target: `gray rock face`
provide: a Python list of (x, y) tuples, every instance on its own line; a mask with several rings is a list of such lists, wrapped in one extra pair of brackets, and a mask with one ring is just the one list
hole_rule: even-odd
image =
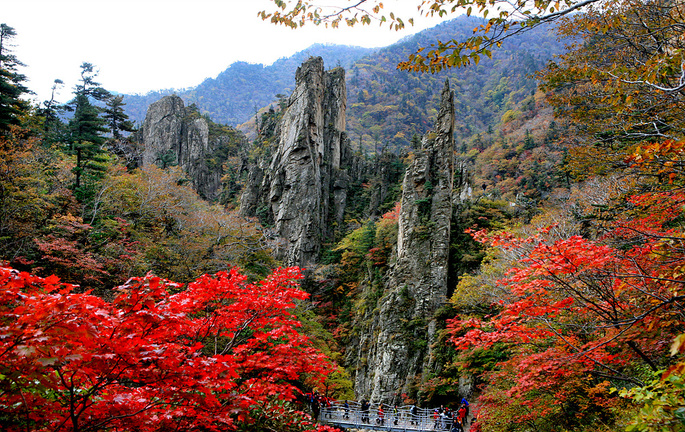
[(216, 199), (219, 195), (221, 187), (222, 168), (220, 163), (213, 167), (207, 162), (214, 150), (224, 144), (228, 137), (216, 137), (210, 140), (209, 125), (204, 118), (192, 114), (185, 106), (181, 98), (175, 95), (165, 97), (150, 105), (138, 136), (144, 147), (142, 158), (142, 166), (156, 164), (163, 166), (170, 164), (177, 164), (185, 170), (192, 182), (194, 188), (203, 197), (210, 200)]
[(436, 324), (433, 315), (446, 302), (450, 235), (450, 224), (452, 213), (454, 162), (454, 115), (453, 93), (446, 82), (434, 132), (428, 133), (423, 139), (421, 149), (417, 150), (404, 178), (396, 258), (385, 284), (383, 297), (379, 299), (376, 308), (365, 317), (370, 326), (360, 337), (357, 344), (347, 351), (357, 358), (355, 381), (357, 395), (374, 401), (399, 402), (399, 394), (411, 392), (411, 388), (423, 381), (434, 366), (432, 353), (436, 338)]
[(245, 187), (241, 200), (241, 212), (246, 215), (254, 215), (258, 208), (268, 212), (275, 231), (283, 240), (276, 252), (285, 265), (294, 265), (309, 268), (313, 266), (323, 243), (332, 236), (334, 225), (342, 222), (346, 202), (349, 177), (347, 170), (351, 157), (351, 153), (345, 131), (346, 92), (344, 70), (340, 68), (325, 72), (321, 57), (314, 57), (302, 64), (296, 73), (296, 87), (288, 101), (287, 107), (279, 124), (276, 129), (277, 145), (268, 166), (255, 166), (249, 175), (251, 181), (262, 180), (259, 189), (252, 184)]

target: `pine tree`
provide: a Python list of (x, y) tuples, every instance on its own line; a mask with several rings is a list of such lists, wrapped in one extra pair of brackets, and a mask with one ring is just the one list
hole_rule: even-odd
[(51, 95), (49, 100), (45, 100), (36, 112), (38, 116), (42, 117), (43, 121), (43, 141), (48, 145), (52, 143), (68, 141), (64, 136), (66, 132), (66, 126), (60, 119), (59, 114), (67, 108), (63, 105), (59, 104), (56, 99), (57, 94), (65, 82), (60, 79), (55, 79), (51, 91)]
[(76, 165), (74, 169), (75, 181), (74, 187), (78, 197), (83, 199), (87, 196), (82, 179), (84, 175), (97, 179), (104, 169), (103, 164), (107, 158), (106, 151), (104, 147), (105, 139), (103, 134), (107, 132), (106, 120), (100, 116), (102, 109), (92, 104), (91, 99), (101, 101), (106, 100), (109, 95), (94, 79), (97, 75), (92, 64), (84, 62), (81, 66), (81, 82), (76, 86), (75, 97), (70, 104), (74, 111), (74, 115), (69, 124), (70, 134), (70, 150), (76, 157)]
[(65, 83), (60, 79), (55, 79), (53, 85), (51, 89), (51, 96), (49, 100), (43, 102), (44, 106), (41, 111), (45, 118), (45, 126), (47, 130), (52, 123), (59, 121), (58, 114), (59, 108), (55, 98), (58, 91)]
[(121, 132), (132, 132), (134, 129), (133, 123), (128, 119), (128, 115), (124, 111), (122, 107), (126, 105), (123, 101), (124, 95), (113, 96), (113, 95), (107, 99), (103, 117), (104, 117), (106, 121), (114, 139), (119, 140), (121, 139)]
[(26, 80), (26, 76), (17, 72), (17, 68), (24, 65), (11, 52), (11, 40), (16, 34), (15, 30), (4, 23), (0, 25), (0, 134), (9, 130), (10, 125), (19, 124), (19, 116), (28, 109), (28, 103), (20, 99), (21, 94), (26, 94), (31, 92), (22, 83)]
[(415, 150), (417, 150), (421, 148), (421, 139), (418, 134), (414, 133), (411, 139), (411, 148)]

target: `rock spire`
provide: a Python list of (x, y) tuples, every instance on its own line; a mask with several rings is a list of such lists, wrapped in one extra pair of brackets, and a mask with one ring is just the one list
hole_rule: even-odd
[(261, 179), (261, 187), (246, 188), (241, 201), (241, 211), (248, 216), (257, 211), (268, 212), (275, 232), (283, 240), (276, 253), (285, 265), (295, 265), (308, 268), (313, 266), (318, 256), (322, 244), (332, 237), (334, 225), (341, 223), (346, 202), (349, 179), (347, 169), (351, 156), (349, 144), (345, 131), (346, 88), (344, 71), (341, 67), (325, 72), (322, 57), (312, 57), (297, 69), (295, 89), (289, 98), (281, 120), (276, 129), (276, 145), (267, 168), (263, 162), (261, 168), (255, 166), (250, 178), (254, 181)]
[(424, 380), (432, 365), (432, 347), (436, 340), (435, 312), (446, 302), (451, 219), (452, 215), (454, 160), (454, 128), (455, 116), (453, 99), (454, 95), (447, 81), (442, 92), (441, 103), (434, 131), (428, 133), (422, 140), (421, 148), (415, 151), (413, 160), (406, 172), (403, 184), (396, 259), (385, 282), (385, 294), (379, 301), (368, 328), (358, 342), (356, 357), (355, 389), (359, 395), (375, 400), (397, 403), (400, 393), (410, 393), (410, 388)]
[(222, 166), (228, 150), (244, 144), (244, 139), (237, 131), (227, 127), (224, 134), (212, 133), (209, 122), (192, 108), (184, 106), (183, 100), (175, 95), (165, 97), (149, 106), (146, 116), (137, 137), (143, 144), (142, 165), (158, 164), (163, 167), (170, 165), (179, 165), (185, 170), (195, 190), (205, 199), (214, 200), (218, 198), (221, 192)]

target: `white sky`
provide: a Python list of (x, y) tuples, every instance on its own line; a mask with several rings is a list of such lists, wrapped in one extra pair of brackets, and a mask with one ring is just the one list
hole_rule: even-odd
[[(310, 25), (294, 30), (262, 21), (257, 15), (258, 11), (276, 7), (267, 0), (0, 0), (0, 21), (14, 28), (18, 35), (14, 39), (14, 54), (28, 66), (21, 71), (29, 78), (27, 86), (37, 94), (32, 98), (42, 101), (48, 99), (53, 81), (58, 78), (66, 83), (57, 98), (60, 103), (69, 100), (83, 62), (93, 63), (99, 70), (98, 81), (108, 90), (123, 93), (144, 93), (151, 90), (192, 87), (208, 77), (215, 77), (235, 61), (244, 61), (268, 65), (280, 58), (287, 57), (316, 43), (332, 43), (370, 47), (386, 46), (408, 35), (438, 24), (438, 19), (417, 20), (414, 26), (398, 33), (377, 25), (332, 29)], [(385, 0), (386, 11), (414, 11), (418, 2), (414, 0)], [(344, 4), (351, 0), (329, 0)]]

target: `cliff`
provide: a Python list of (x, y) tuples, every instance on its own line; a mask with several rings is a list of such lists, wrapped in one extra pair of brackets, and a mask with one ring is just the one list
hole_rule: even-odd
[(302, 64), (296, 74), (296, 87), (288, 100), (281, 119), (274, 132), (275, 142), (268, 161), (263, 158), (255, 163), (250, 170), (246, 187), (241, 198), (241, 211), (244, 215), (253, 216), (260, 214), (262, 220), (271, 225), (275, 232), (282, 240), (276, 251), (277, 255), (285, 265), (295, 265), (307, 268), (313, 267), (321, 249), (322, 244), (332, 239), (334, 228), (342, 224), (350, 179), (349, 168), (355, 164), (345, 132), (346, 89), (344, 71), (341, 67), (326, 72), (321, 57), (313, 57)]
[(167, 96), (149, 106), (145, 119), (136, 137), (144, 146), (141, 162), (143, 166), (153, 164), (157, 164), (163, 167), (170, 165), (179, 165), (185, 170), (195, 190), (205, 199), (216, 200), (221, 194), (224, 165), (229, 155), (234, 154), (247, 143), (242, 134), (231, 128), (219, 126), (199, 115), (194, 107), (185, 107), (181, 98), (177, 96)]
[(398, 231), (396, 258), (383, 283), (383, 295), (378, 301), (374, 310), (356, 318), (360, 322), (365, 321), (359, 336), (347, 351), (349, 365), (355, 373), (355, 390), (359, 396), (378, 401), (397, 403), (401, 393), (408, 393), (422, 382), (433, 368), (432, 353), (436, 338), (435, 312), (447, 301), (450, 233), (450, 224), (452, 216), (454, 161), (454, 95), (446, 81), (442, 94), (440, 108), (434, 131), (426, 134), (404, 176)]
[[(357, 335), (350, 339), (346, 351), (345, 366), (353, 373), (357, 395), (378, 401), (398, 402), (400, 393), (413, 393), (440, 365), (434, 364), (434, 347), (436, 343), (436, 313), (447, 300), (450, 253), (450, 230), (453, 214), (453, 202), (458, 202), (458, 193), (454, 193), (454, 95), (446, 81), (434, 130), (425, 135), (420, 145), (409, 158), (400, 193), (398, 182), (405, 167), (397, 155), (382, 152), (370, 161), (353, 152), (345, 132), (346, 89), (344, 72), (340, 67), (326, 72), (321, 58), (309, 58), (297, 71), (295, 89), (288, 99), (282, 101), (280, 112), (272, 111), (262, 118), (260, 138), (254, 143), (249, 155), (240, 154), (241, 167), (233, 167), (233, 172), (221, 173), (225, 163), (208, 162), (219, 157), (223, 137), (211, 133), (212, 125), (176, 97), (166, 97), (151, 106), (140, 133), (145, 147), (142, 164), (176, 162), (186, 170), (197, 190), (206, 197), (216, 197), (221, 191), (221, 180), (232, 179), (236, 187), (243, 186), (240, 202), (242, 215), (259, 218), (275, 242), (276, 257), (286, 266), (299, 266), (315, 272), (324, 245), (336, 243), (336, 234), (345, 233), (345, 217), (373, 219), (399, 199), (401, 203), (397, 232), (397, 244), (388, 269), (368, 280), (363, 297), (378, 299), (353, 312)], [(242, 168), (249, 159), (249, 168)]]

